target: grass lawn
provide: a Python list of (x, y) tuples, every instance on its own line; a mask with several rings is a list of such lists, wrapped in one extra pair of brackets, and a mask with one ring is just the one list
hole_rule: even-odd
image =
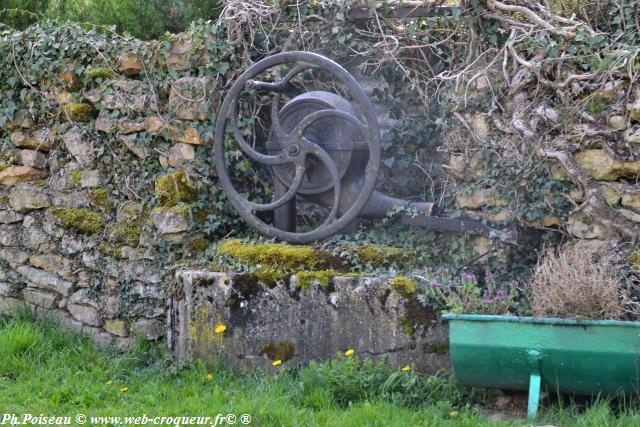
[(448, 378), (426, 377), (409, 372), (395, 371), (343, 356), (332, 361), (300, 369), (282, 367), (276, 375), (259, 372), (251, 374), (237, 374), (218, 366), (193, 363), (177, 369), (163, 347), (140, 344), (126, 352), (96, 348), (86, 337), (64, 331), (49, 322), (37, 322), (24, 313), (10, 319), (0, 317), (0, 422), (3, 413), (74, 417), (80, 413), (89, 416), (208, 416), (215, 418), (217, 414), (234, 414), (239, 418), (235, 425), (242, 425), (239, 416), (249, 414), (252, 418), (250, 425), (269, 426), (481, 426), (485, 425), (630, 426), (640, 425), (640, 416), (631, 409), (611, 409), (609, 403), (601, 401), (580, 412), (577, 405), (547, 407), (535, 424), (520, 420), (500, 424), (490, 423), (478, 408), (489, 401), (484, 393), (458, 387)]

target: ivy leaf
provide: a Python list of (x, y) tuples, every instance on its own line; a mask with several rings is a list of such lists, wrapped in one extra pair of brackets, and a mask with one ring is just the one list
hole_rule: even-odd
[(217, 67), (217, 70), (219, 74), (223, 75), (227, 72), (230, 67), (230, 64), (227, 62), (220, 62)]

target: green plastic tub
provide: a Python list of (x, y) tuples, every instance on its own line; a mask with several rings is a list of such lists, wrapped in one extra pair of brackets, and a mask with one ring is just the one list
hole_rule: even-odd
[(568, 392), (587, 395), (626, 393), (638, 394), (640, 381), (640, 322), (633, 322), (606, 320), (585, 320), (484, 315), (446, 314), (442, 318), (450, 323), (450, 351), (454, 375), (461, 384), (470, 386), (529, 391), (528, 417), (536, 417), (541, 389), (550, 392)]

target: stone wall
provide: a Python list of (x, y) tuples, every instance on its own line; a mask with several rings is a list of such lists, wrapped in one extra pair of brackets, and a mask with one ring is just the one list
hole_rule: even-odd
[[(454, 185), (454, 205), (458, 214), (496, 223), (514, 223), (532, 230), (551, 230), (566, 240), (573, 240), (593, 249), (604, 246), (621, 248), (634, 259), (638, 256), (638, 242), (640, 238), (640, 111), (640, 88), (637, 83), (621, 79), (600, 86), (574, 85), (566, 97), (541, 97), (535, 88), (523, 87), (509, 98), (495, 98), (504, 104), (504, 111), (491, 113), (483, 106), (471, 105), (452, 118), (464, 126), (445, 134), (448, 159), (445, 168)], [(501, 84), (500, 80), (491, 82), (484, 76), (474, 82), (474, 99), (491, 98), (491, 84)], [(586, 99), (588, 111), (581, 110)], [(545, 169), (545, 174), (531, 172)]]
[[(118, 40), (80, 61), (72, 58), (78, 53), (71, 50), (60, 58), (56, 73), (34, 82), (31, 88), (40, 98), (24, 101), (0, 127), (0, 309), (4, 313), (24, 301), (40, 315), (51, 315), (70, 329), (87, 333), (99, 344), (129, 345), (135, 334), (152, 341), (165, 336), (166, 277), (177, 260), (193, 258), (211, 243), (194, 229), (197, 222), (204, 223), (208, 215), (192, 203), (216, 193), (206, 188), (208, 177), (200, 181), (194, 177), (209, 163), (210, 145), (203, 145), (205, 128), (212, 126), (211, 107), (220, 97), (211, 78), (192, 76), (192, 62), (197, 51), (194, 40), (184, 34), (169, 37), (169, 46), (160, 57), (144, 56), (158, 46), (156, 42), (141, 43), (135, 40), (120, 44)], [(99, 36), (87, 36), (92, 43), (100, 44)], [(49, 34), (63, 43), (64, 34)], [(153, 84), (147, 77), (154, 74)]]

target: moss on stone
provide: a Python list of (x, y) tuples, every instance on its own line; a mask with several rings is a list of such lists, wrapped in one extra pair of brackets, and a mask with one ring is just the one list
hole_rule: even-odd
[(428, 352), (433, 353), (439, 356), (443, 356), (447, 354), (449, 349), (449, 345), (446, 343), (436, 343), (431, 345), (430, 345), (428, 349)]
[(640, 250), (638, 250), (634, 252), (629, 256), (628, 261), (629, 265), (637, 270), (640, 270)]
[(339, 274), (335, 270), (331, 269), (315, 271), (302, 271), (295, 274), (298, 279), (297, 288), (306, 289), (310, 288), (314, 283), (318, 283), (320, 286), (327, 287), (329, 286), (331, 278)]
[(236, 296), (244, 300), (248, 300), (259, 293), (263, 288), (260, 283), (260, 282), (254, 273), (244, 273), (242, 274), (237, 274), (233, 276), (232, 284), (232, 288)]
[(198, 191), (194, 184), (183, 169), (170, 174), (158, 177), (155, 182), (155, 195), (158, 200), (160, 205), (165, 206), (172, 206), (180, 202), (188, 203), (193, 202), (197, 199)]
[(261, 269), (253, 273), (256, 279), (266, 285), (274, 285), (279, 281), (284, 280), (287, 274), (281, 271), (269, 269)]
[(70, 120), (74, 122), (84, 122), (90, 120), (96, 116), (97, 112), (94, 107), (90, 104), (73, 102), (73, 103), (66, 104), (63, 108), (66, 117)]
[(113, 206), (110, 200), (108, 190), (99, 188), (90, 192), (88, 196), (90, 204), (95, 208), (105, 211), (112, 210)]
[(192, 257), (196, 255), (204, 252), (207, 250), (211, 243), (209, 240), (203, 237), (199, 237), (190, 241), (185, 245), (184, 252), (187, 256)]
[(289, 341), (278, 341), (280, 342), (267, 343), (261, 346), (260, 354), (266, 355), (269, 359), (274, 361), (279, 360), (283, 362), (292, 359), (295, 355), (295, 346), (293, 342)]
[(219, 242), (218, 249), (219, 253), (226, 254), (241, 262), (252, 265), (259, 265), (265, 268), (269, 268), (282, 271), (306, 271), (322, 269), (328, 267), (328, 253), (321, 251), (316, 251), (313, 247), (309, 246), (274, 243), (269, 243), (253, 244), (234, 239)]
[(388, 265), (390, 263), (395, 263), (400, 264), (407, 261), (411, 258), (411, 254), (409, 250), (389, 246), (371, 245), (363, 245), (365, 246), (358, 247), (354, 250), (361, 263), (370, 263), (374, 266)]
[(109, 243), (105, 242), (101, 242), (98, 246), (99, 251), (106, 256), (117, 257), (120, 252), (120, 248), (117, 247)]
[(402, 328), (403, 332), (413, 340), (415, 340), (416, 336), (416, 332), (412, 322), (408, 317), (404, 316), (403, 316), (399, 318), (399, 322)]
[(207, 224), (206, 223), (209, 215), (217, 216), (221, 214), (219, 210), (214, 208), (208, 207), (198, 209), (193, 212), (193, 218), (195, 223), (201, 225)]
[(139, 225), (115, 224), (109, 227), (109, 237), (114, 241), (126, 244), (126, 245), (134, 247), (138, 245), (140, 237), (141, 231)]
[(57, 207), (52, 210), (52, 213), (63, 226), (74, 229), (80, 232), (88, 234), (94, 234), (103, 229), (105, 219), (102, 215), (89, 209), (83, 208), (63, 208)]
[(178, 215), (187, 220), (191, 220), (191, 210), (189, 206), (181, 205), (176, 206), (168, 206), (160, 207), (153, 209), (152, 213), (157, 214), (173, 214)]
[(75, 186), (78, 187), (82, 186), (81, 185), (81, 172), (79, 171), (72, 171), (68, 174), (70, 182)]
[(115, 78), (115, 73), (109, 69), (107, 68), (92, 68), (87, 71), (87, 76), (91, 78), (92, 79), (96, 79), (101, 78), (106, 80), (110, 80)]
[(413, 297), (416, 292), (417, 288), (416, 282), (412, 279), (402, 276), (398, 276), (391, 279), (390, 283), (390, 287), (404, 298), (409, 299)]

